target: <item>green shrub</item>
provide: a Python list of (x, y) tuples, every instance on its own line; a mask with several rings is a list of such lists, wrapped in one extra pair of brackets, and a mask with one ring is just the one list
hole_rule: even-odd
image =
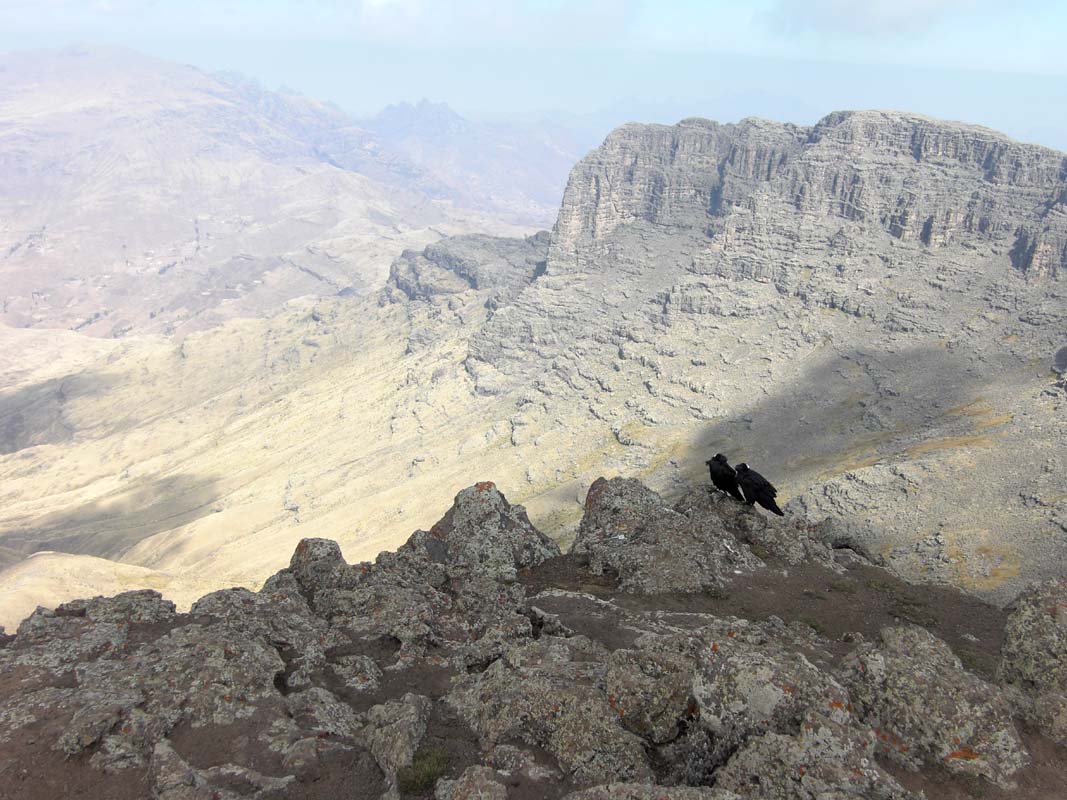
[(437, 781), (446, 771), (448, 767), (448, 755), (441, 747), (428, 747), (417, 752), (411, 765), (397, 770), (397, 786), (402, 795), (419, 794), (431, 790)]

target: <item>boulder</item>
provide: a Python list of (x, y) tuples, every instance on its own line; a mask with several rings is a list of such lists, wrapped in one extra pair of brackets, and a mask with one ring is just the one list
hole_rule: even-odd
[(1061, 744), (1067, 745), (1067, 578), (1057, 578), (1029, 588), (1021, 594), (1013, 604), (1006, 626), (998, 679), (1019, 690), (1029, 701), (1025, 710), (1030, 718), (1041, 730)]
[(733, 537), (720, 516), (709, 514), (688, 516), (673, 509), (657, 494), (634, 479), (614, 478), (610, 480), (599, 478), (590, 488), (578, 534), (570, 553), (589, 555), (590, 568), (595, 574), (612, 573), (617, 575), (620, 591), (648, 594), (675, 592), (700, 592), (721, 588), (732, 576), (761, 567), (763, 563)]
[(966, 671), (947, 644), (917, 625), (883, 628), (880, 642), (863, 644), (845, 660), (842, 676), (864, 721), (873, 727), (879, 741), (879, 753), (913, 770), (923, 765), (939, 765), (952, 772), (981, 776), (1005, 786), (1013, 786), (1011, 776), (1028, 763), (1028, 755), (1013, 724), (1012, 710), (1001, 689)]

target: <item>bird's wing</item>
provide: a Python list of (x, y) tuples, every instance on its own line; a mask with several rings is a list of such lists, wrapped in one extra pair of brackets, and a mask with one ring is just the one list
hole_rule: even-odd
[(750, 473), (752, 478), (753, 488), (759, 493), (766, 493), (772, 498), (777, 496), (777, 489), (759, 473)]

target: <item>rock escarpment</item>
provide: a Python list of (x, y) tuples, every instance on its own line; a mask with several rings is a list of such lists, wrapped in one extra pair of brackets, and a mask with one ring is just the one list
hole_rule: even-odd
[[(917, 625), (889, 624), (876, 642), (857, 630), (834, 640), (808, 623), (765, 614), (745, 618), (713, 610), (730, 592), (746, 595), (744, 581), (765, 578), (782, 587), (801, 574), (856, 583), (858, 555), (831, 551), (799, 528), (697, 489), (672, 506), (636, 481), (616, 479), (593, 484), (576, 544), (566, 556), (489, 482), (463, 490), (441, 522), (371, 563), (349, 565), (331, 540), (306, 540), (258, 594), (238, 588), (211, 593), (182, 615), (151, 590), (80, 601), (32, 614), (0, 647), (0, 775), (9, 797), (45, 797), (62, 791), (165, 800), (310, 797), (565, 798), (695, 799), (855, 797), (918, 798), (893, 768), (986, 781), (993, 790), (1029, 784), (1034, 768), (1013, 717), (1049, 691), (1029, 677), (1050, 655), (1039, 643), (1022, 655), (1015, 631), (1057, 642), (1055, 629), (1033, 619), (1039, 605), (1063, 601), (1062, 585), (1047, 586), (1013, 612), (1002, 677), (1016, 684), (1007, 690), (966, 670), (944, 641)], [(707, 564), (694, 560), (694, 540), (715, 555)], [(853, 588), (852, 603), (866, 602), (865, 590)]]

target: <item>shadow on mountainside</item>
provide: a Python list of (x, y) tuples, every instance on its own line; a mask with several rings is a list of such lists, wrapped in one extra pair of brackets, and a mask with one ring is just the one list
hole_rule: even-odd
[(118, 377), (89, 372), (59, 377), (0, 393), (0, 455), (7, 455), (32, 447), (70, 441), (78, 431), (66, 417), (65, 406), (76, 398), (103, 394), (118, 382)]
[(185, 525), (213, 512), (213, 505), (220, 495), (215, 478), (184, 474), (179, 474), (138, 485), (77, 508), (34, 518), (23, 526), (0, 532), (0, 544), (25, 556), (41, 551), (54, 551), (116, 559), (139, 542), (161, 532)]
[(695, 437), (682, 465), (687, 474), (706, 474), (703, 462), (716, 452), (724, 452), (733, 464), (745, 461), (780, 485), (797, 489), (888, 458), (969, 446), (982, 446), (992, 442), (998, 426), (1010, 421), (1010, 415), (998, 416), (979, 396), (990, 388), (990, 365), (981, 365), (981, 372), (971, 354), (930, 346), (916, 346), (894, 350), (857, 349), (822, 357), (804, 372), (801, 378), (754, 402), (744, 414), (714, 423)]

